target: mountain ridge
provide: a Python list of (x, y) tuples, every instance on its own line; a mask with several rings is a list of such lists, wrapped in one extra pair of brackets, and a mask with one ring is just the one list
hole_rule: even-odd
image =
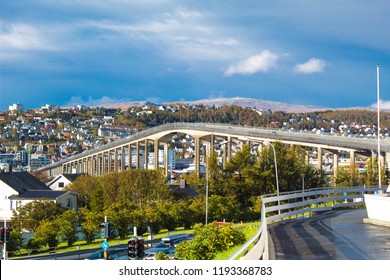
[(170, 102), (165, 102), (158, 104), (144, 100), (146, 101), (139, 101), (123, 102), (107, 104), (102, 104), (98, 106), (91, 106), (94, 107), (121, 108), (124, 109), (135, 106), (143, 106), (147, 104), (162, 105), (178, 104), (201, 105), (220, 107), (224, 105), (238, 105), (236, 106), (255, 108), (258, 110), (264, 110), (281, 111), (289, 113), (299, 113), (314, 112), (334, 110), (374, 110), (377, 108), (369, 107), (355, 107), (335, 108), (322, 106), (293, 104), (283, 102), (257, 99), (253, 98), (244, 97), (240, 97), (236, 97), (228, 98), (212, 98), (202, 99), (191, 101), (183, 101), (185, 100)]

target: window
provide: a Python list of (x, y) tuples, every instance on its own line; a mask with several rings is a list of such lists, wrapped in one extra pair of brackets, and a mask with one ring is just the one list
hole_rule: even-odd
[(64, 182), (59, 182), (58, 185), (59, 188), (63, 188), (64, 186)]

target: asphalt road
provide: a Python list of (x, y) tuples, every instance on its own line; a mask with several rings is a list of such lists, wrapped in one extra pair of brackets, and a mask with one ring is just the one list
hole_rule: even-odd
[(363, 218), (367, 218), (366, 209), (359, 209), (357, 210), (343, 210), (320, 213), (311, 218), (306, 218), (298, 220), (289, 220), (269, 225), (269, 230), (274, 243), (276, 259), (285, 260), (390, 260), (390, 228), (372, 225), (363, 223)]

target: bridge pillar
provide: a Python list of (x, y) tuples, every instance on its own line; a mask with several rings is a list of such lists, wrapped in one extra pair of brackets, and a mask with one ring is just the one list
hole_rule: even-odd
[(334, 152), (333, 155), (333, 183), (335, 187), (336, 185), (337, 176), (338, 168), (338, 162), (339, 158), (338, 156), (338, 152)]
[(318, 164), (317, 162), (318, 168), (319, 169), (317, 170), (322, 171), (322, 149), (323, 148), (319, 147), (317, 149), (317, 156)]
[(120, 151), (120, 156), (121, 154), (120, 161), (120, 171), (123, 171), (125, 168), (125, 159), (124, 146), (121, 146)]
[(139, 146), (140, 145), (138, 140), (137, 142), (136, 142), (135, 153), (135, 168), (138, 169), (140, 168), (139, 151), (140, 151)]
[(88, 169), (87, 171), (89, 175), (94, 175), (94, 170), (93, 166), (94, 162), (94, 157), (93, 155), (87, 158), (89, 159), (87, 160), (88, 164)]
[(106, 158), (105, 154), (107, 153), (103, 152), (102, 153), (102, 161), (101, 159), (102, 163), (101, 170), (101, 175), (105, 174), (105, 170), (107, 162), (106, 163)]
[(355, 151), (351, 150), (350, 153), (350, 162), (351, 168), (354, 168), (355, 162)]
[(93, 170), (92, 174), (93, 176), (97, 176), (97, 168), (98, 158), (98, 154), (94, 155), (96, 156), (93, 156)]
[(96, 176), (100, 176), (101, 175), (100, 171), (101, 163), (100, 154), (97, 154), (96, 157)]
[(154, 142), (154, 170), (158, 170), (159, 165), (158, 162), (159, 146), (159, 141), (156, 139)]
[(132, 149), (131, 144), (128, 144), (127, 150), (128, 152), (127, 156), (128, 162), (128, 170), (130, 170), (132, 166), (132, 160), (131, 156), (132, 152), (131, 154)]
[[(231, 158), (231, 136), (228, 136), (228, 140), (227, 140), (228, 142), (226, 143), (227, 147), (227, 162), (230, 162)], [(250, 145), (250, 140), (248, 140), (248, 144)]]
[(195, 141), (195, 163), (194, 161), (195, 167), (195, 173), (199, 178), (200, 172), (200, 137), (194, 137)]
[(145, 144), (144, 155), (144, 169), (147, 170), (148, 170), (149, 158), (149, 140), (147, 139), (145, 139), (145, 143), (144, 146)]
[[(169, 175), (169, 167), (168, 150), (168, 144), (166, 143), (164, 143), (164, 164), (165, 176), (168, 177)], [(172, 165), (171, 168), (173, 168)]]
[(118, 150), (119, 149), (115, 148), (114, 147), (113, 152), (114, 153), (113, 158), (114, 162), (113, 167), (113, 171), (116, 172), (118, 171)]

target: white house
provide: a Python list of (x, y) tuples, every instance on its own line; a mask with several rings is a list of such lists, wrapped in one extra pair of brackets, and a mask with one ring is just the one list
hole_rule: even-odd
[(4, 223), (4, 219), (10, 220), (13, 214), (12, 210), (16, 210), (21, 206), (25, 205), (30, 202), (40, 200), (50, 200), (60, 204), (65, 208), (77, 210), (77, 194), (69, 191), (55, 191), (51, 189), (28, 172), (7, 172), (3, 173), (0, 173), (0, 223)]
[(53, 190), (64, 190), (64, 188), (73, 182), (80, 176), (86, 174), (82, 174), (78, 173), (80, 174), (63, 174), (57, 175), (54, 179), (47, 183), (47, 187), (48, 186)]

